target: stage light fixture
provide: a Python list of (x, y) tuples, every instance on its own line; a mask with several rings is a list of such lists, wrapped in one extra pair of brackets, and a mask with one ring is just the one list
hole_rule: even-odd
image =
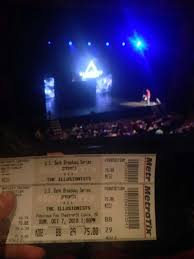
[(126, 44), (125, 42), (122, 42), (122, 43), (123, 48)]
[(132, 46), (135, 51), (141, 53), (139, 54), (143, 54), (146, 49), (148, 48), (148, 44), (146, 42), (143, 37), (137, 35), (139, 34), (135, 33), (134, 34), (133, 36), (129, 38), (129, 40)]
[(74, 45), (73, 44), (72, 40), (71, 42), (70, 40), (68, 44), (70, 45), (68, 46), (70, 46)]
[(106, 43), (107, 48), (110, 44), (109, 42), (106, 42)]
[(138, 40), (136, 44), (137, 48), (141, 48), (142, 44), (142, 41)]
[(91, 42), (88, 42), (88, 46), (91, 46), (92, 45)]

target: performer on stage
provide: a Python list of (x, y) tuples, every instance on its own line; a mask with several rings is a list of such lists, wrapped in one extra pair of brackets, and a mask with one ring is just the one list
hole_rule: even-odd
[(151, 93), (149, 89), (146, 89), (146, 94), (147, 104), (150, 105)]
[(146, 89), (146, 93), (144, 95), (143, 93), (142, 100), (146, 103), (148, 104), (146, 105), (150, 105), (151, 93), (149, 89)]

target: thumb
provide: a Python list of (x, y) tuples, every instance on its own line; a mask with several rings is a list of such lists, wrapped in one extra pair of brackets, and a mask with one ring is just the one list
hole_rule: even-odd
[(15, 195), (11, 192), (2, 192), (0, 195), (0, 220), (4, 219), (4, 218), (8, 217), (14, 208), (16, 204), (16, 199)]

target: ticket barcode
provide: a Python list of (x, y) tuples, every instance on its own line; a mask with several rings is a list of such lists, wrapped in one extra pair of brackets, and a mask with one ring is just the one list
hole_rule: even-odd
[(129, 188), (125, 193), (125, 208), (126, 222), (126, 226), (130, 229), (138, 229), (140, 228), (140, 224), (139, 207), (139, 193), (138, 188)]
[(129, 182), (130, 183), (138, 183), (138, 175), (139, 165), (139, 161), (137, 160), (128, 160), (126, 164), (125, 171), (125, 181)]

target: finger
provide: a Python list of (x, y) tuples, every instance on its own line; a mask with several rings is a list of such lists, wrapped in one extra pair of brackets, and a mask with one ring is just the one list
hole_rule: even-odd
[(29, 245), (6, 245), (5, 248), (4, 252), (5, 258), (8, 258), (13, 259), (11, 258), (18, 259), (40, 259), (44, 257), (45, 256), (45, 252), (42, 248)]
[(2, 192), (0, 195), (0, 220), (4, 219), (4, 218), (8, 217), (14, 208), (16, 204), (16, 199), (15, 195), (11, 192)]

